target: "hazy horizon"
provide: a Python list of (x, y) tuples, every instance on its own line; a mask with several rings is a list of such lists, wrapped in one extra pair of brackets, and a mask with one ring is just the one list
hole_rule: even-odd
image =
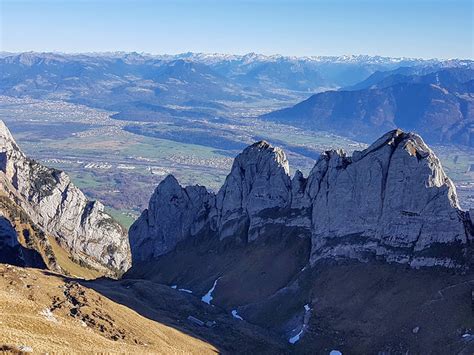
[(74, 0), (63, 3), (56, 0), (1, 0), (0, 51), (13, 52), (53, 52), (76, 53), (109, 52), (135, 52), (177, 54), (189, 52), (198, 53), (220, 53), (241, 55), (254, 52), (265, 55), (303, 56), (327, 56), (360, 55), (433, 59), (474, 59), (472, 1), (445, 2), (437, 0), (391, 0), (382, 2), (373, 0), (348, 1), (268, 0), (221, 1), (205, 0), (199, 2), (199, 8), (191, 0), (163, 1), (140, 0), (136, 1), (118, 0)]
[(130, 51), (124, 51), (120, 50), (112, 51), (40, 51), (33, 50), (17, 51), (8, 51), (2, 50), (0, 53), (17, 55), (18, 54), (32, 53), (39, 54), (79, 55), (101, 55), (124, 54), (136, 54), (144, 56), (183, 56), (189, 54), (200, 55), (233, 56), (242, 57), (253, 54), (258, 56), (271, 57), (296, 58), (317, 58), (360, 57), (369, 57), (374, 58), (378, 57), (383, 58), (397, 59), (420, 60), (428, 61), (432, 60), (445, 61), (453, 60), (474, 61), (474, 58), (453, 57), (449, 58), (429, 57), (392, 56), (380, 54), (352, 53), (332, 54), (318, 55), (320, 54), (306, 55), (289, 55), (278, 53), (271, 53), (267, 54), (256, 52), (230, 53), (218, 52), (191, 52), (193, 51), (169, 53), (163, 52), (153, 52), (155, 53), (134, 50)]

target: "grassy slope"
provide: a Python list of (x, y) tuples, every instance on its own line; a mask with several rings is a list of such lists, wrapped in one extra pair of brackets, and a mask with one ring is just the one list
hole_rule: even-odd
[[(33, 348), (34, 352), (92, 353), (105, 352), (148, 353), (164, 353), (168, 354), (187, 353), (203, 354), (216, 352), (215, 348), (204, 342), (172, 328), (145, 318), (126, 307), (113, 302), (94, 291), (71, 281), (64, 280), (61, 276), (33, 269), (17, 268), (0, 263), (0, 345), (18, 346), (23, 345)], [(45, 315), (48, 309), (52, 316)]]
[(104, 275), (99, 271), (87, 268), (76, 263), (71, 260), (69, 253), (60, 246), (53, 237), (49, 237), (48, 239), (52, 248), (55, 257), (57, 262), (62, 269), (69, 275), (74, 277), (78, 277), (86, 279), (95, 279)]

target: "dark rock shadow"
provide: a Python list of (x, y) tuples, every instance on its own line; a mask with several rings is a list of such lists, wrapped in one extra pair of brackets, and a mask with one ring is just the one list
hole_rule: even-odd
[(47, 268), (39, 252), (33, 249), (23, 247), (18, 241), (17, 232), (13, 227), (10, 221), (5, 216), (0, 216), (0, 263), (4, 263), (24, 267), (31, 267), (43, 269)]
[[(205, 304), (199, 296), (179, 291), (168, 286), (158, 284), (147, 280), (135, 279), (113, 280), (105, 278), (90, 281), (70, 279), (67, 281), (75, 281), (86, 287), (92, 289), (113, 301), (129, 308), (149, 319), (176, 329), (195, 338), (201, 339), (217, 348), (220, 353), (233, 353), (283, 354), (290, 353), (286, 343), (275, 334), (255, 325), (233, 318), (231, 314), (218, 307)], [(199, 325), (188, 318), (190, 316), (203, 322), (205, 325)]]

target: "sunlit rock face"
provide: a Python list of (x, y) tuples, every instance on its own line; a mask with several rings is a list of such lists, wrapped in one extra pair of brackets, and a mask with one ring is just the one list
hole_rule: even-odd
[(465, 226), (468, 222), (464, 213), (460, 211), (454, 186), (444, 172), (438, 159), (418, 135), (397, 130), (387, 133), (363, 152), (354, 152), (353, 157), (346, 157), (344, 152), (331, 151), (323, 154), (310, 174), (307, 192), (312, 202), (312, 262), (325, 257), (352, 257), (364, 259), (379, 255), (387, 260), (419, 266), (441, 265), (448, 267), (459, 266), (464, 263), (465, 248), (468, 238)]
[(285, 153), (279, 148), (274, 148), (266, 142), (262, 141), (248, 147), (236, 157), (230, 173), (227, 177), (224, 184), (217, 195), (218, 234), (221, 239), (237, 235), (250, 241), (257, 239), (261, 233), (265, 233), (265, 226), (269, 224), (284, 224), (284, 213), (289, 209), (291, 202), (291, 181), (289, 175), (289, 168)]
[(85, 196), (71, 181), (67, 174), (59, 170), (48, 168), (25, 156), (16, 143), (4, 123), (0, 120), (0, 190), (24, 210), (32, 221), (47, 234), (53, 236), (70, 254), (74, 259), (90, 267), (115, 277), (125, 272), (131, 265), (130, 249), (125, 229), (104, 211), (104, 207), (100, 202), (88, 200)]
[(235, 238), (246, 243), (256, 242), (264, 237), (278, 238), (284, 236), (299, 238), (311, 238), (312, 250), (308, 261), (312, 263), (325, 258), (352, 258), (364, 261), (375, 259), (408, 264), (414, 267), (437, 266), (452, 268), (467, 267), (470, 262), (469, 242), (472, 237), (472, 224), (468, 213), (460, 210), (454, 186), (443, 170), (439, 160), (418, 135), (395, 130), (384, 135), (364, 151), (356, 151), (351, 158), (342, 150), (328, 151), (322, 154), (307, 178), (299, 171), (290, 179), (288, 162), (283, 151), (264, 142), (254, 143), (238, 155), (224, 184), (216, 195), (208, 192), (202, 187), (181, 187), (174, 177), (168, 177), (160, 184), (151, 198), (149, 207), (135, 223), (129, 233), (133, 256), (138, 262), (154, 258), (173, 249), (180, 241), (203, 234), (220, 240)]

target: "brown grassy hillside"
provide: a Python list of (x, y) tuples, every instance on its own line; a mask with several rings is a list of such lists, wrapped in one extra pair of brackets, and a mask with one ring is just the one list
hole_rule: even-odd
[(23, 268), (0, 264), (0, 349), (17, 349), (23, 347), (30, 348), (35, 352), (91, 353), (106, 352), (183, 354), (187, 353), (204, 354), (217, 352), (213, 346), (177, 330), (146, 318), (126, 307), (113, 302), (95, 291), (85, 287), (74, 281), (65, 279), (59, 275), (35, 269)]

